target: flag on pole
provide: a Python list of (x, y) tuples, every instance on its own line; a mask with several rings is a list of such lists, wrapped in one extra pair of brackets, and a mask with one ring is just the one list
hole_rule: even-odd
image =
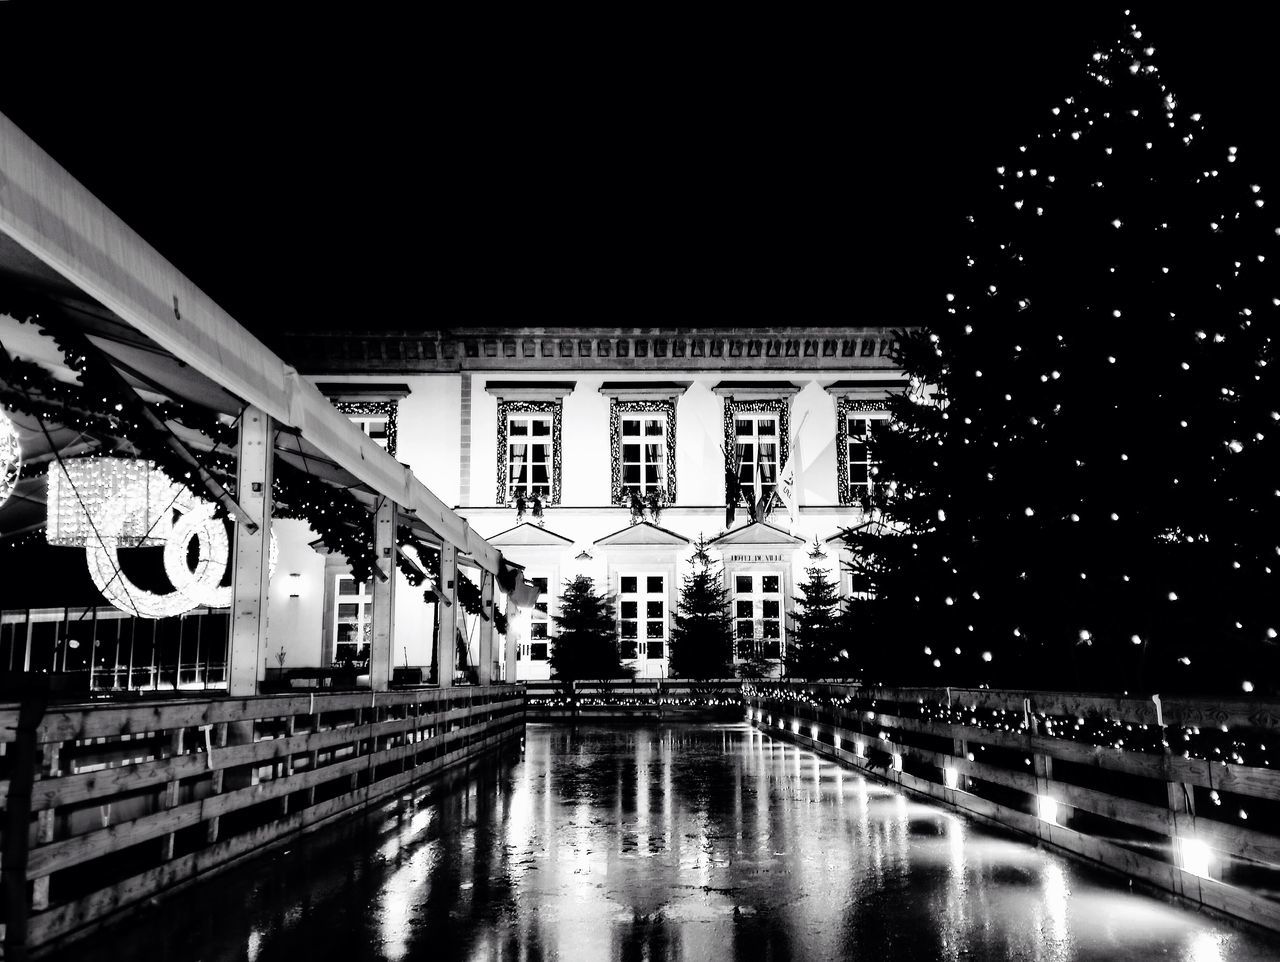
[(776, 490), (779, 500), (786, 506), (791, 525), (795, 525), (798, 519), (798, 494), (797, 471), (799, 460), (799, 446), (800, 430), (808, 416), (806, 412), (789, 445), (786, 460), (779, 474)]

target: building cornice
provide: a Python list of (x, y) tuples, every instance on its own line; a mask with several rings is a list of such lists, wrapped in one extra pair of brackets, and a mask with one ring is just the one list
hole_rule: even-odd
[(896, 352), (901, 326), (779, 326), (768, 328), (722, 327), (676, 328), (629, 328), (481, 327), (423, 332), (310, 332), (287, 335), (287, 351), (294, 366), (310, 375), (524, 370), (531, 371), (599, 370), (604, 371), (803, 371), (897, 370)]

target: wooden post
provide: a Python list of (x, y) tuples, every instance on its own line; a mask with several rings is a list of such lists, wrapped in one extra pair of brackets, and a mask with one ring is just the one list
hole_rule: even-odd
[(19, 709), (11, 754), (12, 768), (5, 804), (5, 829), (0, 850), (5, 908), (4, 955), (5, 960), (25, 960), (27, 956), (27, 942), (29, 908), (26, 877), (29, 849), (29, 826), (33, 785), (37, 770), (38, 742), (38, 728), (46, 710), (47, 693), (41, 692), (23, 699)]
[(441, 548), (439, 593), (442, 597), (436, 607), (439, 629), (436, 640), (435, 663), (437, 667), (437, 682), (440, 688), (452, 687), (453, 683), (456, 658), (456, 628), (458, 612), (456, 581), (458, 576), (457, 565), (457, 547), (446, 540)]
[(478, 628), (479, 633), (478, 652), (478, 684), (484, 686), (490, 685), (493, 681), (495, 664), (494, 659), (494, 611), (495, 577), (491, 571), (482, 571), (481, 579), (482, 587), (482, 616)]
[(504, 681), (509, 684), (514, 684), (517, 680), (517, 646), (512, 629), (512, 618), (516, 608), (509, 600), (505, 614), (507, 619), (508, 630), (505, 636), (504, 655)]
[[(172, 780), (166, 783), (162, 800), (162, 808), (166, 810), (176, 807), (180, 799), (180, 780)], [(169, 758), (175, 758), (184, 754), (184, 735), (185, 729), (179, 728), (171, 731)], [(162, 858), (167, 862), (174, 857), (175, 847), (175, 833), (170, 832), (164, 836), (162, 843)]]
[(397, 505), (388, 498), (382, 498), (375, 515), (375, 563), (386, 575), (386, 579), (374, 578), (372, 588), (373, 626), (369, 657), (371, 688), (375, 691), (387, 691), (390, 685), (394, 638), (394, 615), (396, 572), (396, 547)]
[(256, 531), (243, 522), (235, 525), (232, 558), (232, 612), (229, 666), (229, 695), (234, 696), (257, 695), (259, 677), (264, 667), (268, 599), (270, 523), (274, 449), (273, 431), (270, 416), (251, 406), (245, 408), (240, 421), (237, 494), (240, 505), (256, 520)]

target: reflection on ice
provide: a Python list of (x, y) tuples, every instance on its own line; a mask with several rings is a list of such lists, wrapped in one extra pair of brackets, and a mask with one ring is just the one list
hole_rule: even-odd
[(743, 725), (615, 727), (532, 725), (523, 757), (479, 767), (423, 801), (401, 800), (356, 828), (295, 846), (296, 852), (192, 891), (193, 908), (166, 912), (183, 925), (153, 919), (99, 957), (79, 951), (63, 960), (142, 958), (315, 962), (331, 959), (825, 959), (1080, 962), (1159, 958), (1189, 962), (1244, 962), (1280, 958), (1280, 949), (1193, 912), (1129, 891), (1120, 883), (1011, 836), (999, 835)]

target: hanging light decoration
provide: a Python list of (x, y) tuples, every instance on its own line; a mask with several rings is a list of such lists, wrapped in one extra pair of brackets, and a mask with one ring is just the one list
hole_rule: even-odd
[(119, 548), (164, 545), (168, 531), (167, 517), (183, 489), (169, 479), (150, 461), (100, 456), (62, 460), (49, 469), (48, 481), (46, 541), (51, 545), (81, 547), (109, 539)]
[(0, 405), (0, 506), (5, 503), (17, 484), (21, 467), (21, 452), (16, 428), (8, 416), (4, 408)]
[[(215, 516), (215, 506), (172, 480), (151, 462), (102, 457), (69, 460), (49, 471), (47, 540), (53, 545), (84, 546), (91, 579), (107, 601), (118, 609), (142, 618), (169, 618), (201, 606), (219, 608), (231, 605), (231, 587), (220, 584), (227, 568), (230, 544), (224, 521)], [(165, 571), (176, 590), (162, 595), (136, 586), (122, 571), (118, 551), (119, 547), (163, 546)], [(274, 572), (278, 555), (277, 538), (271, 533), (268, 577)], [(196, 568), (189, 566), (188, 550), (193, 537), (197, 543)]]

